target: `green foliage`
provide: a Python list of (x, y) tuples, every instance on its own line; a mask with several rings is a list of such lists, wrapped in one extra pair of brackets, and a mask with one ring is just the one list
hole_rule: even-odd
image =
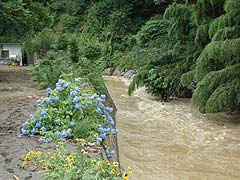
[(183, 86), (187, 86), (191, 84), (194, 80), (195, 71), (193, 70), (191, 71), (190, 71), (186, 73), (184, 73), (181, 77), (181, 83)]
[[(23, 165), (24, 166), (34, 165), (39, 167), (47, 171), (47, 172), (44, 178), (49, 180), (62, 179), (67, 180), (65, 179), (72, 180), (78, 179), (91, 180), (122, 180), (123, 176), (122, 172), (125, 170), (120, 166), (118, 162), (110, 162), (96, 158), (91, 158), (81, 152), (85, 151), (81, 145), (78, 146), (77, 152), (73, 153), (68, 153), (68, 149), (67, 149), (65, 144), (58, 143), (56, 147), (57, 151), (53, 152), (44, 153), (39, 151), (31, 151), (27, 153), (23, 159), (24, 160)], [(129, 179), (127, 173), (124, 173), (125, 179)]]
[(192, 5), (182, 4), (178, 4), (174, 3), (165, 10), (164, 14), (164, 18), (167, 19), (172, 20), (172, 23), (170, 28), (169, 29), (169, 35), (171, 35), (171, 36), (181, 40), (181, 39), (185, 39), (186, 37), (190, 32), (190, 30), (194, 27), (191, 27), (195, 24), (192, 24), (192, 17), (193, 7)]
[(62, 32), (67, 33), (71, 33), (78, 32), (79, 30), (79, 19), (78, 17), (67, 14), (62, 14), (64, 15), (61, 15), (60, 19), (57, 25), (57, 28)]
[(62, 73), (67, 73), (65, 74), (71, 73), (71, 72), (73, 68), (72, 64), (70, 62), (69, 57), (68, 59), (64, 53), (65, 52), (56, 52), (50, 51), (46, 57), (42, 59), (37, 60), (33, 72), (34, 77), (39, 83), (39, 89), (43, 89), (49, 86), (53, 86), (55, 84)]
[(197, 82), (200, 82), (209, 72), (214, 71), (220, 70), (226, 67), (227, 66), (236, 64), (240, 63), (240, 53), (239, 55), (240, 47), (240, 39), (232, 39), (234, 40), (219, 41), (215, 41), (206, 46), (197, 60), (196, 67), (196, 78)]
[(166, 35), (170, 25), (169, 21), (163, 20), (161, 16), (159, 17), (155, 17), (147, 22), (138, 32), (136, 36), (138, 45), (141, 46), (147, 46), (153, 42), (154, 41), (156, 41), (156, 38), (161, 38), (162, 41), (164, 41), (164, 37), (166, 40)]
[(0, 38), (1, 42), (22, 42), (26, 35), (30, 33), (38, 32), (40, 31), (48, 25), (51, 25), (52, 19), (51, 15), (49, 13), (47, 8), (43, 6), (43, 4), (36, 2), (29, 1), (25, 2), (26, 1), (11, 0), (7, 0), (3, 2), (1, 2), (0, 15), (1, 28), (0, 31)]
[(197, 84), (197, 88), (194, 94), (193, 95), (193, 100), (194, 102), (198, 107), (201, 112), (211, 112), (226, 111), (230, 111), (239, 110), (240, 101), (239, 100), (239, 86), (240, 78), (239, 80), (240, 74), (240, 70), (239, 72), (240, 64), (236, 64), (236, 65), (229, 66), (221, 70), (215, 71), (213, 71), (209, 73)]
[[(188, 91), (195, 92), (194, 97), (200, 96), (201, 87), (197, 92), (190, 88), (191, 84), (202, 84), (205, 77), (213, 72), (222, 70), (235, 65), (239, 64), (239, 54), (240, 4), (240, 0), (148, 0), (142, 1), (132, 0), (104, 0), (100, 1), (78, 0), (44, 1), (44, 3), (39, 3), (32, 1), (16, 1), (12, 2), (8, 0), (3, 3), (3, 10), (0, 10), (0, 19), (4, 26), (0, 31), (0, 40), (4, 41), (7, 33), (7, 39), (17, 40), (19, 36), (27, 37), (24, 46), (30, 56), (36, 55), (44, 62), (37, 66), (37, 76), (42, 86), (55, 83), (61, 71), (69, 73), (71, 70), (75, 77), (81, 76), (90, 80), (96, 88), (101, 87), (102, 80), (100, 76), (104, 68), (114, 68), (119, 66), (123, 69), (136, 69), (137, 75), (129, 88), (129, 93), (139, 86), (146, 86), (148, 91), (164, 100), (168, 100), (170, 96), (189, 97)], [(215, 103), (218, 98), (222, 99), (224, 93), (234, 94), (233, 85), (226, 81), (229, 86), (220, 85), (222, 90), (212, 91), (214, 99), (209, 93), (209, 104), (194, 102), (207, 112), (224, 111), (228, 109)], [(230, 97), (225, 106), (231, 109), (236, 104)], [(55, 56), (49, 59), (48, 50), (55, 51)], [(33, 36), (32, 34), (40, 30), (44, 31)], [(26, 31), (21, 28), (26, 26)], [(49, 32), (49, 28), (55, 29)], [(17, 27), (12, 29), (12, 25)], [(10, 27), (11, 31), (7, 32)], [(69, 66), (70, 70), (65, 67)]]
[(47, 51), (51, 50), (53, 42), (54, 43), (55, 40), (54, 37), (54, 32), (50, 29), (44, 29), (44, 30), (38, 33), (33, 36), (28, 37), (24, 43), (23, 46), (24, 51), (26, 51), (29, 56), (33, 56), (35, 52), (37, 56), (41, 58), (47, 55)]

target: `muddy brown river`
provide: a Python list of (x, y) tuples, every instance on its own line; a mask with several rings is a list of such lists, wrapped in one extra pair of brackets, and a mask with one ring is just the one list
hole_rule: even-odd
[(121, 163), (125, 167), (131, 166), (134, 174), (130, 174), (130, 180), (240, 180), (240, 116), (231, 116), (223, 114), (205, 115), (198, 113), (189, 100), (179, 100), (166, 103), (157, 102), (142, 89), (137, 90), (131, 98), (127, 94), (127, 87), (128, 81), (115, 77), (107, 77), (106, 85), (118, 110), (116, 119), (118, 132), (118, 143)]

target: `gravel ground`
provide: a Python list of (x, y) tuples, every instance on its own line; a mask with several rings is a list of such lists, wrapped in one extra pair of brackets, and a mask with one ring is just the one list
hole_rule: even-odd
[(54, 148), (54, 143), (50, 144), (39, 145), (37, 138), (27, 138), (29, 137), (18, 138), (17, 136), (22, 123), (28, 118), (29, 114), (34, 112), (36, 109), (35, 103), (36, 99), (44, 95), (44, 92), (40, 91), (36, 89), (36, 84), (31, 79), (31, 72), (29, 67), (18, 67), (0, 66), (0, 180), (14, 180), (13, 175), (15, 175), (21, 180), (28, 180), (32, 179), (37, 180), (43, 175), (43, 172), (35, 172), (30, 169), (26, 170), (21, 168), (22, 162), (20, 158), (30, 150), (48, 150)]

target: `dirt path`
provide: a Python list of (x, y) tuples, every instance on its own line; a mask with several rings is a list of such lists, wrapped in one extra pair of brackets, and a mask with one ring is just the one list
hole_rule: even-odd
[(36, 108), (35, 103), (36, 99), (44, 95), (44, 92), (36, 89), (36, 84), (31, 79), (31, 73), (30, 68), (22, 67), (16, 67), (0, 66), (0, 180), (13, 180), (13, 174), (20, 178), (20, 180), (38, 180), (42, 176), (43, 172), (36, 172), (29, 170), (24, 170), (20, 168), (21, 163), (21, 157), (25, 154), (30, 150), (46, 149), (53, 148), (55, 144), (49, 144), (39, 145), (37, 138), (31, 138), (27, 137), (19, 138), (17, 136), (22, 123), (28, 118), (29, 114), (34, 112)]

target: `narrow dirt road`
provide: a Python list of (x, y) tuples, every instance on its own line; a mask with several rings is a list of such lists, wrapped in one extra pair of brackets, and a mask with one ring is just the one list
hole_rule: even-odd
[(31, 68), (27, 67), (16, 67), (0, 66), (0, 180), (13, 180), (13, 175), (15, 175), (21, 180), (38, 180), (42, 176), (43, 172), (36, 172), (33, 170), (26, 170), (19, 168), (22, 162), (20, 158), (30, 150), (39, 150), (48, 149), (54, 147), (54, 144), (49, 144), (39, 145), (37, 138), (30, 138), (28, 137), (18, 138), (19, 130), (23, 122), (28, 118), (29, 114), (34, 112), (36, 108), (35, 103), (36, 99), (44, 95), (44, 92), (36, 89), (36, 85), (31, 79)]

